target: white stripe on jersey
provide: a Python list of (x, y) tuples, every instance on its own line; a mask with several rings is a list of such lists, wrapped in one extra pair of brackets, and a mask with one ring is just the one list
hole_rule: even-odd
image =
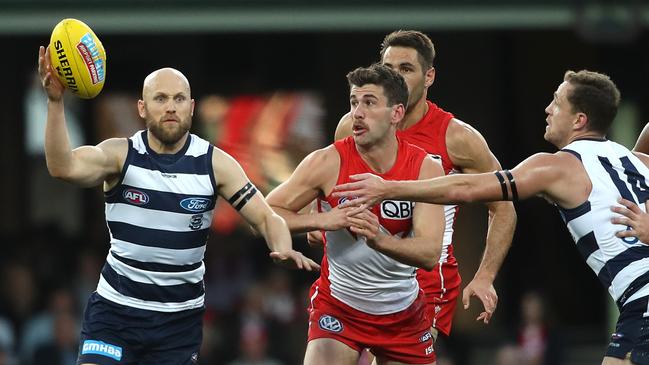
[(175, 312), (193, 309), (202, 307), (204, 302), (204, 294), (194, 299), (184, 302), (164, 302), (148, 301), (123, 295), (110, 286), (104, 278), (100, 275), (97, 291), (98, 294), (108, 300), (124, 305), (141, 309), (163, 312)]
[(326, 232), (327, 246), (327, 258), (329, 265), (329, 278), (331, 295), (351, 307), (369, 314), (381, 315), (399, 312), (410, 306), (416, 299), (419, 291), (419, 287), (414, 275), (415, 271), (414, 267), (401, 263), (379, 252), (368, 247), (362, 238), (355, 240), (345, 228), (340, 230)]
[[(635, 300), (649, 295), (649, 284), (647, 284), (644, 286), (634, 294), (628, 298), (625, 304), (627, 304)], [(645, 317), (649, 316), (649, 314), (645, 313), (644, 316)]]
[(587, 265), (589, 265), (595, 273), (597, 275), (598, 275), (605, 264), (604, 258), (602, 252), (598, 250), (596, 251), (590, 255), (586, 261)]
[(442, 244), (442, 248), (439, 263), (446, 263), (449, 253), (449, 246), (451, 245), (454, 231), (453, 227), (455, 219), (456, 209), (456, 205), (444, 205), (445, 223), (445, 227)]
[[(195, 213), (179, 213), (148, 209), (128, 204), (120, 203), (106, 203), (106, 217), (110, 217), (109, 222), (120, 222), (151, 229), (179, 232), (190, 232), (194, 231), (188, 223)], [(202, 214), (202, 224), (200, 228), (209, 227), (212, 220), (213, 210)]]
[(163, 272), (142, 270), (128, 265), (116, 259), (109, 253), (107, 256), (107, 262), (112, 268), (117, 273), (128, 278), (133, 281), (146, 284), (154, 284), (160, 286), (167, 286), (185, 284), (189, 283), (194, 284), (199, 282), (202, 280), (205, 270), (204, 262), (197, 268), (191, 271), (175, 272)]
[(142, 135), (144, 131), (138, 131), (130, 138), (133, 144), (133, 148), (140, 154), (146, 154), (147, 152), (146, 147), (143, 140)]
[[(612, 282), (611, 288), (609, 286), (609, 292), (614, 298), (618, 298), (622, 295), (624, 291), (634, 279), (640, 276), (649, 270), (649, 258), (644, 258), (635, 261), (629, 264), (616, 275)], [(617, 288), (617, 292), (613, 291)]]
[(189, 195), (202, 195), (209, 196), (213, 195), (213, 188), (209, 174), (202, 175), (192, 174), (174, 173), (175, 177), (174, 179), (163, 177), (161, 172), (157, 170), (150, 170), (129, 164), (122, 184), (147, 189), (166, 192)]
[(186, 249), (169, 249), (157, 247), (144, 246), (116, 239), (111, 237), (111, 247), (110, 251), (121, 257), (144, 262), (149, 262), (173, 265), (188, 265), (197, 263), (203, 260), (206, 247), (204, 246), (196, 248)]
[[(210, 144), (206, 141), (201, 139), (196, 138), (192, 138), (190, 145), (186, 151), (185, 155), (196, 157), (201, 156), (207, 153)], [(190, 134), (190, 138), (194, 136)]]

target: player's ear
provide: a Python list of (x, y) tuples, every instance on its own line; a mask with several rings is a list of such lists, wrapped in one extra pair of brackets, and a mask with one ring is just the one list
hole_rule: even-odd
[(425, 73), (425, 86), (426, 88), (432, 86), (432, 85), (434, 82), (436, 74), (435, 69), (434, 67), (430, 67)]
[(588, 127), (587, 125), (588, 123), (588, 118), (586, 114), (584, 113), (577, 113), (577, 117), (574, 123), (574, 128), (577, 129), (584, 129)]
[(397, 124), (402, 120), (405, 115), (405, 108), (403, 104), (397, 104), (392, 107), (392, 123), (396, 125)]
[(138, 100), (138, 113), (141, 118), (146, 119), (146, 112), (145, 105), (143, 100)]

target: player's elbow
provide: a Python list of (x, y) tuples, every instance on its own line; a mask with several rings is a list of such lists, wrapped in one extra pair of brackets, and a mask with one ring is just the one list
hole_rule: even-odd
[(71, 170), (71, 169), (66, 167), (59, 164), (58, 164), (47, 162), (47, 168), (50, 175), (51, 176), (57, 179), (58, 179), (66, 181), (70, 181), (72, 177)]
[(423, 259), (418, 266), (420, 268), (427, 271), (431, 271), (438, 264), (440, 257), (440, 250), (434, 249), (435, 250), (430, 250), (421, 258)]
[(450, 191), (448, 195), (448, 199), (451, 203), (458, 204), (472, 203), (477, 201), (477, 195), (475, 191), (470, 186), (466, 186), (462, 185)]

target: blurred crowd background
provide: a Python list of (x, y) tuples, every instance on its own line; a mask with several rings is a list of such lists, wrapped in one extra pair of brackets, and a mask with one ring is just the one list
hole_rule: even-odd
[[(0, 217), (0, 365), (73, 364), (76, 357), (80, 319), (88, 296), (94, 289), (109, 246), (101, 188), (81, 189), (53, 179), (47, 174), (43, 151), (46, 100), (36, 75), (38, 46), (48, 44), (51, 29), (63, 18), (75, 17), (88, 23), (102, 40), (108, 55), (106, 84), (101, 94), (91, 101), (66, 96), (68, 122), (73, 145), (94, 144), (108, 137), (127, 136), (144, 127), (135, 110), (144, 77), (157, 68), (168, 66), (181, 70), (189, 78), (197, 107), (192, 130), (235, 156), (258, 187), (266, 193), (283, 181), (306, 154), (331, 142), (338, 119), (348, 110), (347, 71), (377, 61), (382, 36), (396, 29), (416, 29), (427, 33), (435, 44), (437, 77), (428, 98), (479, 129), (504, 167), (511, 168), (534, 152), (554, 150), (543, 138), (546, 106), (566, 70), (588, 69), (609, 74), (621, 90), (623, 99), (611, 138), (630, 147), (649, 117), (649, 6), (646, 1), (542, 0), (409, 0), (395, 1), (201, 0), (174, 1), (121, 0), (87, 1), (0, 0), (0, 68), (3, 90), (0, 99), (0, 163), (2, 167)], [(451, 337), (438, 343), (439, 365), (582, 365), (600, 363), (617, 310), (591, 271), (580, 258), (555, 208), (538, 198), (516, 204), (519, 222), (511, 251), (495, 283), (501, 300), (489, 326), (474, 321), (481, 309), (476, 300), (468, 310), (458, 309)], [(227, 204), (219, 204), (206, 254), (206, 312), (201, 364), (300, 365), (306, 342), (308, 289), (317, 274), (284, 270), (273, 266), (264, 242), (253, 236)], [(454, 241), (462, 275), (467, 283), (477, 268), (484, 245), (486, 210), (477, 204), (461, 208)], [(318, 261), (323, 253), (295, 235), (294, 246)]]

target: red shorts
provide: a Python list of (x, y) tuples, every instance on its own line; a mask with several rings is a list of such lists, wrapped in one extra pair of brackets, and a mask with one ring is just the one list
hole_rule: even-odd
[(432, 326), (445, 336), (450, 336), (452, 321), (457, 305), (457, 299), (460, 293), (461, 278), (457, 270), (457, 266), (445, 264), (441, 266), (438, 263), (432, 271), (425, 271), (421, 269), (417, 270), (417, 279), (421, 288), (424, 292), (426, 296), (426, 310), (428, 317), (432, 322)]
[(309, 308), (309, 320), (308, 341), (320, 338), (331, 338), (343, 343), (360, 353), (365, 348), (369, 348), (374, 355), (389, 360), (410, 364), (426, 364), (435, 362), (436, 358), (433, 348), (433, 340), (430, 331), (431, 323), (426, 314), (424, 296), (422, 292), (411, 306), (404, 310), (396, 313), (384, 315), (372, 315), (355, 309), (332, 297), (327, 293), (319, 292), (314, 296), (316, 288), (315, 284), (311, 289), (311, 304)]
[(428, 317), (432, 319), (432, 326), (445, 336), (449, 336), (455, 311), (457, 307), (457, 299), (459, 292), (459, 287), (451, 289), (447, 289), (446, 293), (442, 296), (438, 295), (438, 293), (426, 293), (426, 313)]

